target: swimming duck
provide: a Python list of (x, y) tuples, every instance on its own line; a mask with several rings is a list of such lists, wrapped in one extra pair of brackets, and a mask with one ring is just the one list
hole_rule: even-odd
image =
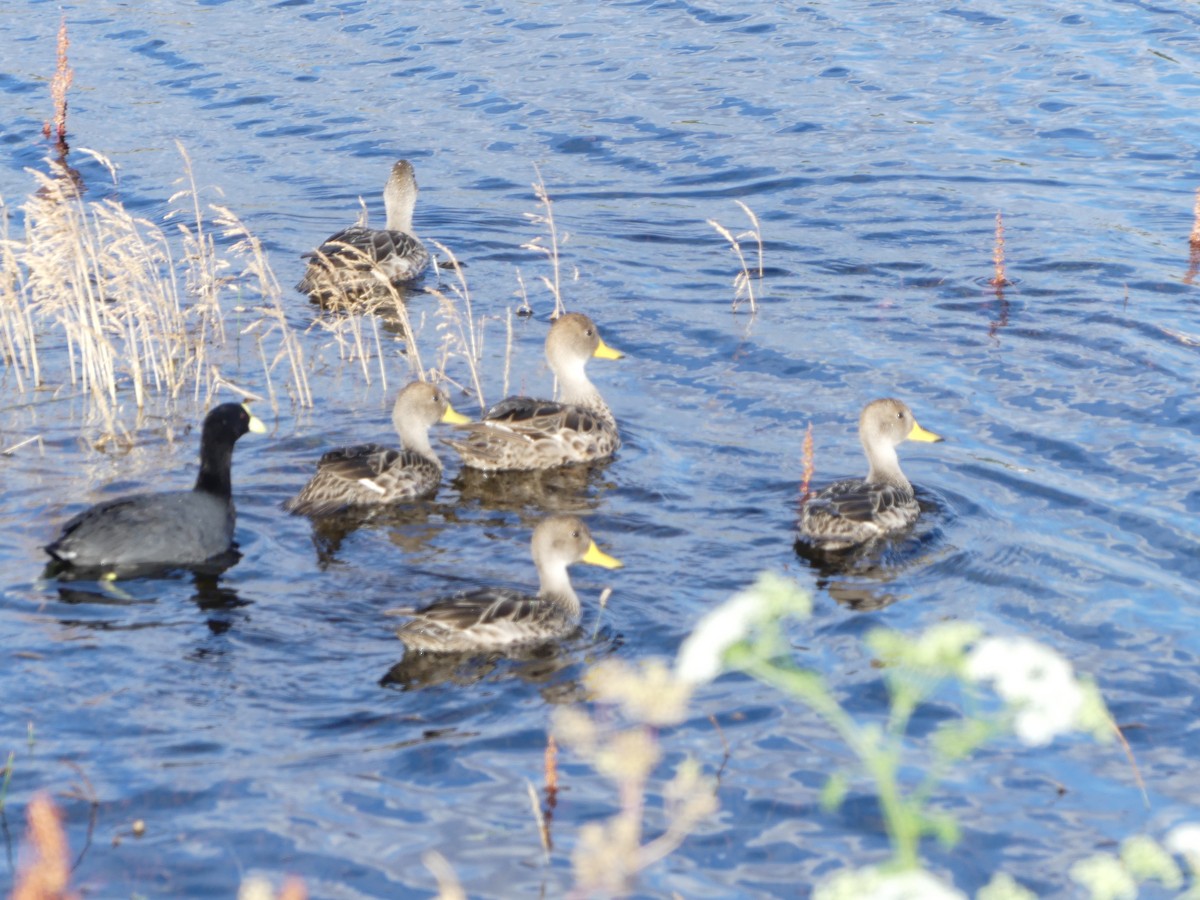
[(899, 399), (875, 399), (863, 408), (859, 422), (859, 435), (869, 463), (869, 471), (865, 480), (852, 479), (836, 482), (808, 500), (803, 510), (799, 538), (819, 550), (842, 550), (907, 527), (917, 520), (919, 507), (910, 483), (901, 471), (895, 447), (904, 441), (939, 442), (944, 438), (922, 428), (916, 421), (909, 407)]
[(427, 382), (412, 382), (399, 393), (393, 407), (392, 422), (399, 435), (402, 449), (390, 449), (373, 443), (339, 448), (325, 453), (318, 463), (317, 472), (296, 497), (285, 502), (284, 508), (296, 514), (325, 515), (352, 507), (369, 507), (418, 498), (436, 491), (442, 477), (442, 464), (430, 445), (428, 429), (437, 422), (460, 424), (469, 422), (468, 418), (455, 411), (442, 391)]
[(532, 555), (539, 575), (540, 587), (536, 596), (505, 588), (485, 587), (442, 598), (422, 609), (407, 607), (389, 610), (387, 614), (409, 616), (412, 620), (397, 629), (397, 635), (411, 651), (465, 653), (504, 650), (516, 645), (552, 641), (568, 636), (577, 626), (581, 617), (581, 604), (570, 582), (568, 567), (577, 561), (612, 569), (623, 567), (621, 562), (599, 550), (583, 520), (573, 516), (548, 517), (539, 523), (532, 535)]
[(305, 274), (297, 286), (298, 290), (323, 303), (351, 300), (389, 294), (387, 286), (380, 281), (381, 276), (397, 288), (417, 278), (429, 264), (430, 254), (412, 231), (412, 217), (418, 190), (412, 165), (406, 160), (399, 160), (394, 165), (383, 193), (387, 218), (385, 230), (368, 228), (364, 220), (331, 236), (314, 251), (304, 255), (309, 260)]
[(185, 566), (204, 562), (232, 548), (236, 514), (231, 491), (231, 466), (234, 443), (244, 434), (266, 432), (262, 422), (240, 403), (226, 403), (213, 408), (204, 419), (200, 444), (200, 470), (193, 490), (130, 495), (105, 501), (91, 507), (68, 521), (57, 539), (44, 548), (57, 561), (71, 567), (103, 569), (108, 577), (124, 567), (149, 566)]
[(487, 471), (510, 470), (536, 470), (599, 460), (612, 455), (621, 446), (616, 421), (600, 394), (587, 377), (584, 369), (589, 358), (620, 359), (624, 355), (605, 344), (592, 320), (582, 313), (567, 313), (555, 320), (546, 338), (545, 351), (549, 365), (559, 382), (561, 399), (557, 402), (526, 397), (509, 397), (490, 408), (480, 422), (464, 426), (465, 437), (445, 441), (462, 455), (464, 465)]

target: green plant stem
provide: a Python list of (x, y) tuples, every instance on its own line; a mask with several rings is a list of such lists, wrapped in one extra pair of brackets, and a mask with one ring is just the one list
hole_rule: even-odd
[(13, 772), (13, 766), (15, 755), (15, 751), (10, 751), (3, 773), (3, 780), (0, 784), (0, 812), (4, 812), (9, 786)]
[(819, 676), (811, 672), (789, 667), (783, 667), (765, 660), (749, 648), (733, 648), (728, 652), (727, 663), (765, 683), (795, 696), (810, 707), (834, 729), (858, 758), (875, 783), (887, 832), (891, 840), (893, 852), (893, 865), (900, 871), (919, 867), (918, 847), (922, 829), (922, 818), (919, 807), (903, 796), (897, 780), (898, 753), (881, 745), (881, 735), (858, 725), (828, 691)]

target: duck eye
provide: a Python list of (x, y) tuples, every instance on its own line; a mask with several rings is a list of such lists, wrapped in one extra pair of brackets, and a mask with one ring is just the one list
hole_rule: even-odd
[(578, 539), (581, 535), (579, 530), (576, 530), (571, 533), (572, 538)]

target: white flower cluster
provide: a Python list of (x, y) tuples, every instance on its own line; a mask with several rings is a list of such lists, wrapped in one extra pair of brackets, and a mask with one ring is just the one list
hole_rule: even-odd
[(759, 626), (771, 623), (785, 613), (807, 615), (811, 608), (811, 599), (792, 582), (781, 576), (765, 573), (754, 584), (704, 615), (681, 646), (676, 659), (676, 677), (689, 684), (702, 684), (713, 680), (723, 671), (726, 652), (735, 645), (749, 638)]
[(1068, 732), (1082, 726), (1088, 693), (1076, 678), (1069, 662), (1055, 651), (1027, 638), (1012, 638), (987, 638), (980, 641), (967, 656), (965, 674), (972, 681), (992, 681), (997, 694), (1014, 710), (1014, 728), (1017, 735), (1026, 745), (1039, 746), (1047, 744), (1060, 734)]
[(870, 867), (856, 870), (843, 870), (816, 887), (813, 893), (813, 900), (967, 900), (967, 896), (952, 886), (946, 884), (929, 872), (920, 869), (888, 873)]

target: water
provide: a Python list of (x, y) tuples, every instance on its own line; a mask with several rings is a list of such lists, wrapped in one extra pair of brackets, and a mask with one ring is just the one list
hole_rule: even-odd
[[(786, 571), (816, 592), (815, 617), (791, 635), (802, 660), (825, 674), (856, 714), (880, 716), (884, 701), (861, 636), (877, 624), (915, 631), (950, 617), (1049, 643), (1097, 679), (1128, 738), (1151, 800), (1145, 808), (1123, 753), (1075, 740), (1034, 752), (1003, 744), (964, 770), (941, 796), (965, 827), (958, 850), (925, 847), (930, 862), (972, 892), (1002, 867), (1042, 894), (1067, 893), (1069, 864), (1116, 839), (1195, 816), (1197, 604), (1196, 373), (1196, 288), (1184, 282), (1197, 166), (1194, 120), (1199, 14), (1188, 4), (889, 4), (494, 3), (431, 12), (419, 4), (122, 4), (97, 0), (64, 7), (72, 30), (71, 140), (119, 163), (121, 199), (138, 214), (159, 219), (183, 169), (173, 141), (186, 146), (203, 188), (216, 188), (263, 241), (284, 284), (300, 276), (299, 254), (353, 219), (360, 194), (381, 222), (379, 191), (395, 158), (413, 159), (422, 188), (415, 227), (463, 258), (479, 313), (500, 318), (517, 303), (519, 266), (536, 316), (515, 322), (514, 388), (549, 391), (540, 349), (550, 309), (544, 258), (520, 246), (544, 230), (530, 221), (537, 166), (556, 204), (567, 305), (590, 313), (626, 360), (589, 369), (620, 419), (626, 444), (613, 464), (551, 495), (556, 506), (586, 510), (600, 544), (627, 563), (617, 574), (579, 566), (574, 582), (591, 607), (602, 586), (615, 588), (599, 637), (543, 664), (504, 663), (475, 682), (404, 691), (385, 678), (402, 655), (383, 609), (483, 581), (529, 584), (528, 536), (538, 505), (501, 502), (453, 476), (430, 506), (332, 537), (278, 511), (325, 446), (387, 437), (390, 394), (405, 378), (404, 362), (388, 348), (389, 390), (350, 367), (314, 374), (317, 410), (282, 407), (269, 436), (240, 443), (234, 471), (242, 561), (214, 583), (190, 576), (124, 585), (125, 597), (40, 583), (41, 547), (68, 514), (115, 492), (191, 483), (195, 437), (148, 436), (129, 455), (99, 454), (79, 444), (81, 403), (35, 403), (10, 391), (2, 439), (44, 438), (3, 460), (3, 747), (17, 752), (6, 816), (11, 833), (35, 789), (61, 795), (74, 851), (84, 848), (91, 808), (70, 786), (100, 801), (76, 881), (95, 896), (230, 896), (246, 871), (302, 874), (315, 897), (392, 897), (434, 889), (420, 855), (440, 849), (472, 896), (560, 896), (570, 884), (569, 854), (579, 825), (614, 811), (614, 791), (566, 753), (554, 853), (544, 864), (524, 780), (540, 781), (548, 715), (594, 659), (672, 654), (696, 617), (766, 568)], [(848, 757), (809, 712), (740, 677), (704, 689), (686, 725), (663, 736), (671, 760), (688, 751), (714, 769), (723, 755), (712, 714), (730, 743), (717, 816), (639, 882), (646, 896), (794, 896), (840, 865), (883, 860), (877, 809), (860, 790), (835, 814), (819, 809), (819, 786)], [(820, 572), (796, 557), (791, 542), (804, 425), (813, 423), (818, 484), (863, 470), (853, 424), (864, 401), (896, 394), (948, 443), (902, 447), (903, 467), (922, 491), (929, 526), (880, 571)], [(23, 166), (40, 166), (59, 5), (5, 4), (1, 196), (15, 206), (32, 188)], [(739, 198), (762, 220), (766, 271), (757, 317), (730, 311), (736, 262), (707, 219), (744, 231)], [(988, 288), (996, 211), (1003, 210), (1011, 286), (1000, 299)], [(491, 322), (484, 375), (489, 401), (501, 396), (503, 324)], [(434, 301), (411, 303), (427, 357), (436, 349)], [(84, 154), (70, 158), (97, 191), (107, 178)], [(290, 322), (306, 327), (313, 309), (296, 295)], [(142, 817), (147, 835), (112, 842)], [(656, 781), (647, 821), (661, 827)]]

